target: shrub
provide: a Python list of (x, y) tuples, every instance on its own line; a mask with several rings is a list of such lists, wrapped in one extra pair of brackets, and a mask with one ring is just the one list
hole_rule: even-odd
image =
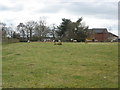
[(16, 43), (20, 41), (18, 39), (10, 38), (2, 38), (2, 44), (3, 44)]

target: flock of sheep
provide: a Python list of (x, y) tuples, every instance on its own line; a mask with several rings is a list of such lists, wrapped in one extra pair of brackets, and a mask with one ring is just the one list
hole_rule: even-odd
[[(55, 46), (56, 45), (62, 45), (62, 44), (61, 40), (53, 40)], [(77, 40), (72, 40), (72, 42), (77, 42)], [(30, 40), (26, 41), (29, 43), (30, 43)]]
[[(62, 45), (62, 44), (61, 40), (53, 40), (55, 46), (56, 45)], [(72, 40), (72, 42), (77, 42), (77, 40)]]

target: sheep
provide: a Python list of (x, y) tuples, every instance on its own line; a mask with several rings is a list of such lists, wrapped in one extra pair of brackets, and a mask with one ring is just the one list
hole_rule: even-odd
[(61, 40), (53, 40), (55, 46), (56, 45), (62, 45), (62, 44)]
[(77, 40), (73, 40), (73, 42), (77, 42)]
[(29, 43), (30, 43), (30, 40), (26, 41)]

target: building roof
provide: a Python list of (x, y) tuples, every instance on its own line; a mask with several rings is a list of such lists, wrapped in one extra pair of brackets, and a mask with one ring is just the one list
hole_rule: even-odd
[(103, 33), (108, 32), (106, 28), (92, 28), (93, 32), (98, 33)]
[(118, 36), (110, 32), (109, 33), (109, 34), (115, 37), (119, 37)]

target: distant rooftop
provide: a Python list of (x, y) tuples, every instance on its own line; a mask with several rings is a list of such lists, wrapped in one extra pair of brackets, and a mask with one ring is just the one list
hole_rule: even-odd
[(110, 32), (108, 33), (112, 35), (114, 35), (112, 36), (118, 37), (118, 36)]
[(107, 31), (107, 28), (91, 28), (94, 29), (105, 30), (106, 29)]
[(92, 28), (92, 30), (96, 33), (103, 33), (108, 32), (107, 29), (108, 28)]

